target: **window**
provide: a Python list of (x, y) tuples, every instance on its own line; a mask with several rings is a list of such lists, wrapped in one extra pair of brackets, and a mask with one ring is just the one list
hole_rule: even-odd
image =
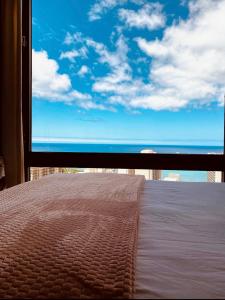
[[(31, 109), (25, 112), (25, 118), (29, 128), (25, 134), (27, 159), (27, 167), (47, 167), (50, 159), (52, 167), (63, 167), (76, 166), (80, 168), (101, 167), (105, 168), (199, 170), (224, 171), (224, 70), (221, 63), (224, 53), (221, 41), (224, 39), (224, 26), (220, 26), (215, 22), (210, 22), (212, 13), (223, 21), (224, 1), (218, 1), (218, 5), (210, 6), (200, 1), (173, 2), (169, 1), (124, 1), (108, 2), (97, 0), (90, 2), (70, 0), (32, 0), (32, 14), (29, 0), (24, 0), (24, 16), (28, 16), (30, 11), (30, 29), (28, 22), (28, 18), (24, 18), (24, 32), (28, 37), (31, 62), (28, 59), (28, 50), (24, 50), (26, 71), (32, 65), (32, 90), (25, 89), (25, 98)], [(210, 26), (201, 26), (207, 21)]]

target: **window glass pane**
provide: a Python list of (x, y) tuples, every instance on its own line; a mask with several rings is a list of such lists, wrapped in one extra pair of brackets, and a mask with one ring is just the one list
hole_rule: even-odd
[(44, 167), (46, 168), (30, 168), (30, 180), (36, 180), (48, 175), (61, 173), (62, 174), (94, 173), (114, 173), (118, 174), (139, 175), (144, 175), (147, 180), (157, 180), (170, 181), (191, 182), (222, 182), (222, 173), (215, 171), (178, 171), (174, 170), (170, 171), (158, 170), (150, 170), (118, 169), (114, 169), (92, 168), (93, 169), (87, 168), (50, 168)]
[(159, 153), (223, 153), (224, 135), (224, 115), (225, 71), (224, 67), (225, 39), (225, 0), (219, 0), (214, 2), (197, 0), (178, 1), (164, 0), (151, 1), (143, 0), (104, 1), (100, 0), (87, 1), (67, 0), (32, 0), (32, 56), (33, 66), (32, 75), (33, 79), (32, 96), (32, 129), (33, 151), (139, 153), (144, 150), (150, 150)]

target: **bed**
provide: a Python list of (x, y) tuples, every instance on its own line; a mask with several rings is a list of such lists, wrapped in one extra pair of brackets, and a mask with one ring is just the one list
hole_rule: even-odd
[[(134, 291), (132, 295), (134, 299), (182, 299), (211, 298), (225, 299), (225, 185), (209, 183), (189, 183), (154, 181), (145, 181), (140, 191), (140, 214), (135, 261)], [(26, 272), (28, 273), (39, 263), (36, 258), (20, 271), (27, 254), (26, 249), (30, 247), (26, 240), (20, 240), (24, 253), (13, 252), (14, 243), (10, 239), (10, 235), (17, 235), (16, 230), (20, 230), (19, 226), (10, 233), (10, 225), (4, 233), (4, 225), (0, 231), (0, 243), (9, 243), (11, 256), (7, 256), (7, 252), (0, 253), (0, 292), (1, 298), (25, 297), (32, 298), (32, 294), (26, 294), (30, 282), (40, 294), (44, 295), (43, 283), (38, 280), (40, 271), (35, 270), (35, 277), (29, 276), (30, 281), (22, 282)], [(25, 209), (25, 198), (30, 197), (32, 205), (26, 206), (27, 214), (34, 215), (39, 208), (39, 202), (32, 202), (34, 193), (40, 197), (49, 186), (45, 184), (52, 175), (42, 179), (41, 184), (33, 183), (25, 184), (25, 187), (16, 187), (4, 193), (4, 197), (9, 197), (9, 203), (3, 207), (6, 223), (8, 216), (5, 212), (10, 211), (10, 218), (17, 217), (19, 210)], [(58, 276), (54, 294), (50, 293), (48, 298), (56, 298), (57, 293), (62, 299), (61, 289), (67, 274), (62, 271), (64, 278)], [(55, 189), (54, 198), (66, 189), (69, 193), (71, 183), (66, 186)], [(42, 251), (39, 257), (46, 256), (45, 244), (38, 249), (32, 245), (33, 250)], [(53, 274), (61, 268), (56, 266), (55, 259), (51, 269)], [(48, 217), (57, 218), (56, 214), (50, 215), (51, 211), (48, 206)], [(19, 282), (13, 278), (11, 274), (20, 276)], [(60, 205), (69, 211), (65, 203), (61, 201)], [(28, 237), (32, 239), (32, 231), (28, 230)], [(69, 251), (77, 250), (68, 244)], [(23, 217), (18, 224), (27, 222)], [(11, 197), (17, 199), (18, 195), (23, 195), (16, 200), (11, 201)], [(60, 182), (63, 175), (56, 175)], [(73, 298), (69, 293), (64, 298)], [(112, 298), (122, 298), (116, 294)], [(27, 184), (32, 188), (27, 191)], [(53, 259), (49, 255), (48, 262)], [(49, 278), (52, 274), (44, 274)], [(41, 228), (38, 224), (32, 225)], [(87, 269), (87, 278), (90, 269)], [(0, 205), (2, 195), (0, 192)], [(47, 233), (50, 238), (52, 233)], [(22, 289), (18, 289), (21, 283)], [(15, 260), (17, 262), (15, 271)]]
[(146, 181), (143, 193), (141, 197), (142, 199), (139, 237), (136, 276), (136, 293), (135, 298), (160, 299), (225, 299), (225, 184), (221, 183), (189, 183), (154, 181)]

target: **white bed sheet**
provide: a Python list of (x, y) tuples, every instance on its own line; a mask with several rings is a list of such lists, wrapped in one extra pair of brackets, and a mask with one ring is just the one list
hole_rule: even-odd
[(138, 250), (136, 270), (136, 290), (135, 299), (194, 299), (198, 298), (211, 299), (225, 299), (225, 184), (201, 183), (189, 183), (153, 181), (147, 181), (141, 199), (141, 214), (139, 232)]

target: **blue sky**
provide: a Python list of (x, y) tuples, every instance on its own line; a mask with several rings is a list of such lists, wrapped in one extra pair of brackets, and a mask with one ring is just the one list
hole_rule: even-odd
[(218, 0), (216, 6), (213, 0), (195, 0), (191, 1), (169, 0), (154, 1), (140, 0), (97, 0), (93, 1), (63, 0), (33, 0), (33, 110), (33, 140), (39, 140), (47, 138), (59, 139), (122, 140), (166, 144), (223, 145), (223, 122), (224, 110), (223, 103), (225, 68), (221, 62), (225, 52), (225, 0)]

